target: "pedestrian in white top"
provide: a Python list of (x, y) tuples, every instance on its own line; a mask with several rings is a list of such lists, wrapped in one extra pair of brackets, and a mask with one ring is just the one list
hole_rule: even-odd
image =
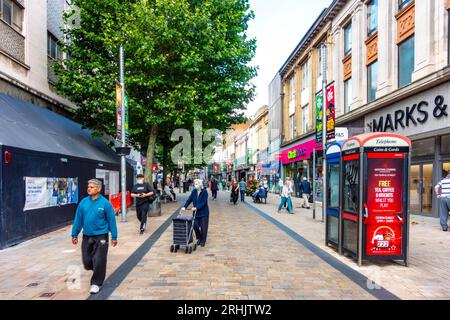
[(291, 178), (287, 178), (285, 183), (281, 191), (281, 200), (280, 204), (278, 208), (278, 213), (280, 213), (282, 208), (283, 207), (286, 202), (287, 204), (287, 209), (290, 214), (293, 214), (292, 204), (291, 195), (293, 192), (292, 187), (292, 183), (290, 179)]
[(447, 174), (446, 177), (435, 186), (435, 191), (438, 199), (440, 199), (440, 223), (443, 231), (448, 232), (448, 218), (450, 210), (450, 174)]

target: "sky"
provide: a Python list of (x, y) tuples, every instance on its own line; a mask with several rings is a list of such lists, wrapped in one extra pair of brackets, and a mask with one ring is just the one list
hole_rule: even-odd
[(250, 0), (251, 9), (255, 12), (255, 19), (250, 22), (248, 33), (249, 38), (256, 38), (257, 44), (256, 56), (251, 63), (252, 66), (259, 66), (258, 75), (252, 82), (256, 85), (256, 97), (248, 106), (246, 114), (249, 117), (253, 116), (258, 109), (264, 105), (268, 105), (268, 87), (271, 81), (308, 30), (323, 10), (331, 4), (332, 0)]

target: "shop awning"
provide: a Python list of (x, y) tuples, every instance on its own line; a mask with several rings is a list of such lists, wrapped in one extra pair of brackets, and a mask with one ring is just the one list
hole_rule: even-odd
[(2, 145), (36, 151), (66, 155), (111, 163), (120, 163), (120, 157), (101, 140), (92, 138), (91, 131), (82, 128), (81, 125), (49, 110), (32, 104), (2, 93), (0, 93), (0, 145)]

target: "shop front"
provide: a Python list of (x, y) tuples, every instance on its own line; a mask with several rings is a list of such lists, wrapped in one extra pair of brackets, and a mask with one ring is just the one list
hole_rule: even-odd
[[(283, 176), (285, 180), (288, 176), (293, 182), (294, 186), (293, 190), (296, 197), (301, 197), (300, 190), (300, 183), (305, 176), (312, 184), (313, 179), (319, 181), (317, 172), (321, 172), (317, 166), (321, 163), (316, 155), (320, 147), (316, 149), (316, 140), (309, 138), (309, 140), (300, 143), (294, 146), (288, 147), (281, 152), (281, 163), (283, 167)], [(314, 164), (314, 158), (316, 161), (316, 167)], [(314, 169), (316, 169), (316, 174), (314, 174)]]
[(450, 169), (450, 107), (450, 81), (428, 90), (417, 94), (365, 116), (366, 132), (382, 132), (397, 133), (407, 137), (412, 140), (412, 154), (410, 184), (410, 209), (412, 214), (416, 214), (434, 217), (439, 217), (439, 203), (433, 191), (435, 185), (446, 176)]

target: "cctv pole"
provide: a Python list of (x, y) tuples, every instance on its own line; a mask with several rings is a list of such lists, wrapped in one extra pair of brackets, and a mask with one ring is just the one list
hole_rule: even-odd
[(326, 187), (327, 179), (326, 175), (327, 171), (326, 162), (326, 143), (327, 137), (326, 122), (327, 118), (326, 111), (326, 97), (327, 75), (326, 73), (327, 57), (326, 55), (327, 49), (325, 42), (321, 47), (322, 63), (322, 87), (323, 101), (322, 105), (323, 111), (322, 127), (323, 157), (323, 188), (322, 186), (323, 194), (322, 217), (322, 221), (325, 222), (326, 214), (327, 196)]
[[(121, 106), (121, 137), (122, 147), (125, 148), (126, 146), (126, 139), (125, 134), (126, 136), (125, 123), (126, 116), (125, 107), (125, 94), (124, 71), (124, 49), (122, 44), (120, 47), (120, 81), (122, 93)], [(121, 207), (122, 209), (121, 222), (125, 223), (127, 219), (126, 196), (126, 157), (124, 153), (121, 156), (121, 189), (122, 199), (121, 203), (122, 203)]]

